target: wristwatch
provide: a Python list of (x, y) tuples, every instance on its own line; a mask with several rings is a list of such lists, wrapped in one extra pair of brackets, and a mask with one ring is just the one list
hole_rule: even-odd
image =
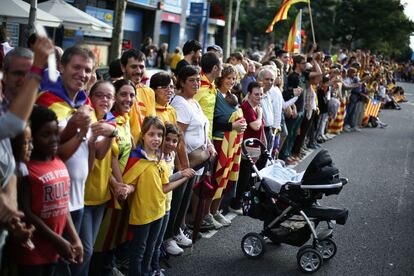
[(119, 129), (115, 128), (109, 137), (112, 138), (119, 136), (118, 135), (118, 130)]

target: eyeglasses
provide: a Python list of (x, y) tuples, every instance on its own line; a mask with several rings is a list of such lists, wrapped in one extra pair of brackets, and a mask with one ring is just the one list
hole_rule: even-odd
[(166, 90), (170, 89), (171, 90), (175, 89), (174, 88), (174, 85), (168, 85), (166, 86), (158, 86), (157, 89)]
[(111, 95), (104, 94), (98, 93), (96, 94), (94, 94), (93, 97), (95, 97), (101, 100), (104, 99), (108, 100), (112, 100), (114, 97)]
[(187, 80), (190, 82), (195, 83), (195, 82), (199, 82), (202, 80), (199, 78), (188, 78)]
[(275, 80), (272, 78), (264, 78), (264, 80), (273, 82)]
[(302, 62), (299, 64), (306, 64), (306, 62)]

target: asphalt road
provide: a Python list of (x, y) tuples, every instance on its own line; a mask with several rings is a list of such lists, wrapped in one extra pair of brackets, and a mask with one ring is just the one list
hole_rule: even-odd
[[(326, 197), (320, 203), (324, 205), (349, 208), (350, 216), (346, 225), (336, 225), (334, 235), (338, 250), (335, 257), (323, 265), (316, 275), (414, 275), (414, 112), (414, 84), (401, 84), (405, 89), (409, 102), (402, 104), (402, 110), (382, 110), (379, 118), (390, 125), (385, 129), (365, 129), (361, 132), (344, 133), (323, 144), (330, 153), (342, 176), (348, 177), (350, 181), (340, 194)], [(170, 258), (169, 262), (172, 267), (166, 271), (166, 275), (303, 275), (297, 267), (296, 260), (297, 247), (286, 245), (279, 246), (269, 245), (264, 256), (258, 260), (249, 260), (243, 254), (240, 248), (241, 239), (248, 232), (261, 230), (261, 221), (239, 216), (233, 219), (232, 226), (220, 231), (209, 239), (202, 239), (191, 249), (186, 249), (183, 256)], [(303, 170), (315, 154), (314, 152), (298, 166), (297, 170)]]

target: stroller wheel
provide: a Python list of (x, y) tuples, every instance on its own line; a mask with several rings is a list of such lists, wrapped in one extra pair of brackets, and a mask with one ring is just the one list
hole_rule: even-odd
[(241, 242), (241, 247), (244, 254), (249, 258), (253, 259), (257, 259), (261, 257), (265, 252), (266, 248), (265, 247), (265, 243), (264, 239), (261, 235), (257, 233), (252, 232), (247, 234), (243, 237), (243, 238)]
[(324, 260), (328, 260), (332, 258), (336, 255), (337, 249), (337, 247), (334, 241), (330, 238), (328, 238), (321, 240), (316, 246), (317, 250), (319, 251), (322, 256), (322, 257)]
[(297, 256), (297, 262), (300, 269), (305, 273), (311, 273), (315, 272), (320, 269), (323, 263), (323, 259), (321, 254), (320, 254), (318, 250), (315, 249), (311, 246), (308, 245), (303, 247), (298, 251)]

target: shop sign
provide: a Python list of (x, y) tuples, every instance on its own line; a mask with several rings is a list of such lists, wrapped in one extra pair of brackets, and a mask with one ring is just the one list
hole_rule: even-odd
[(180, 24), (181, 19), (180, 15), (175, 14), (171, 13), (163, 12), (161, 15), (162, 22), (163, 21), (170, 22), (178, 24)]
[(112, 10), (105, 9), (93, 7), (94, 6), (86, 6), (85, 12), (90, 15), (107, 24), (111, 26), (113, 26), (114, 11)]

